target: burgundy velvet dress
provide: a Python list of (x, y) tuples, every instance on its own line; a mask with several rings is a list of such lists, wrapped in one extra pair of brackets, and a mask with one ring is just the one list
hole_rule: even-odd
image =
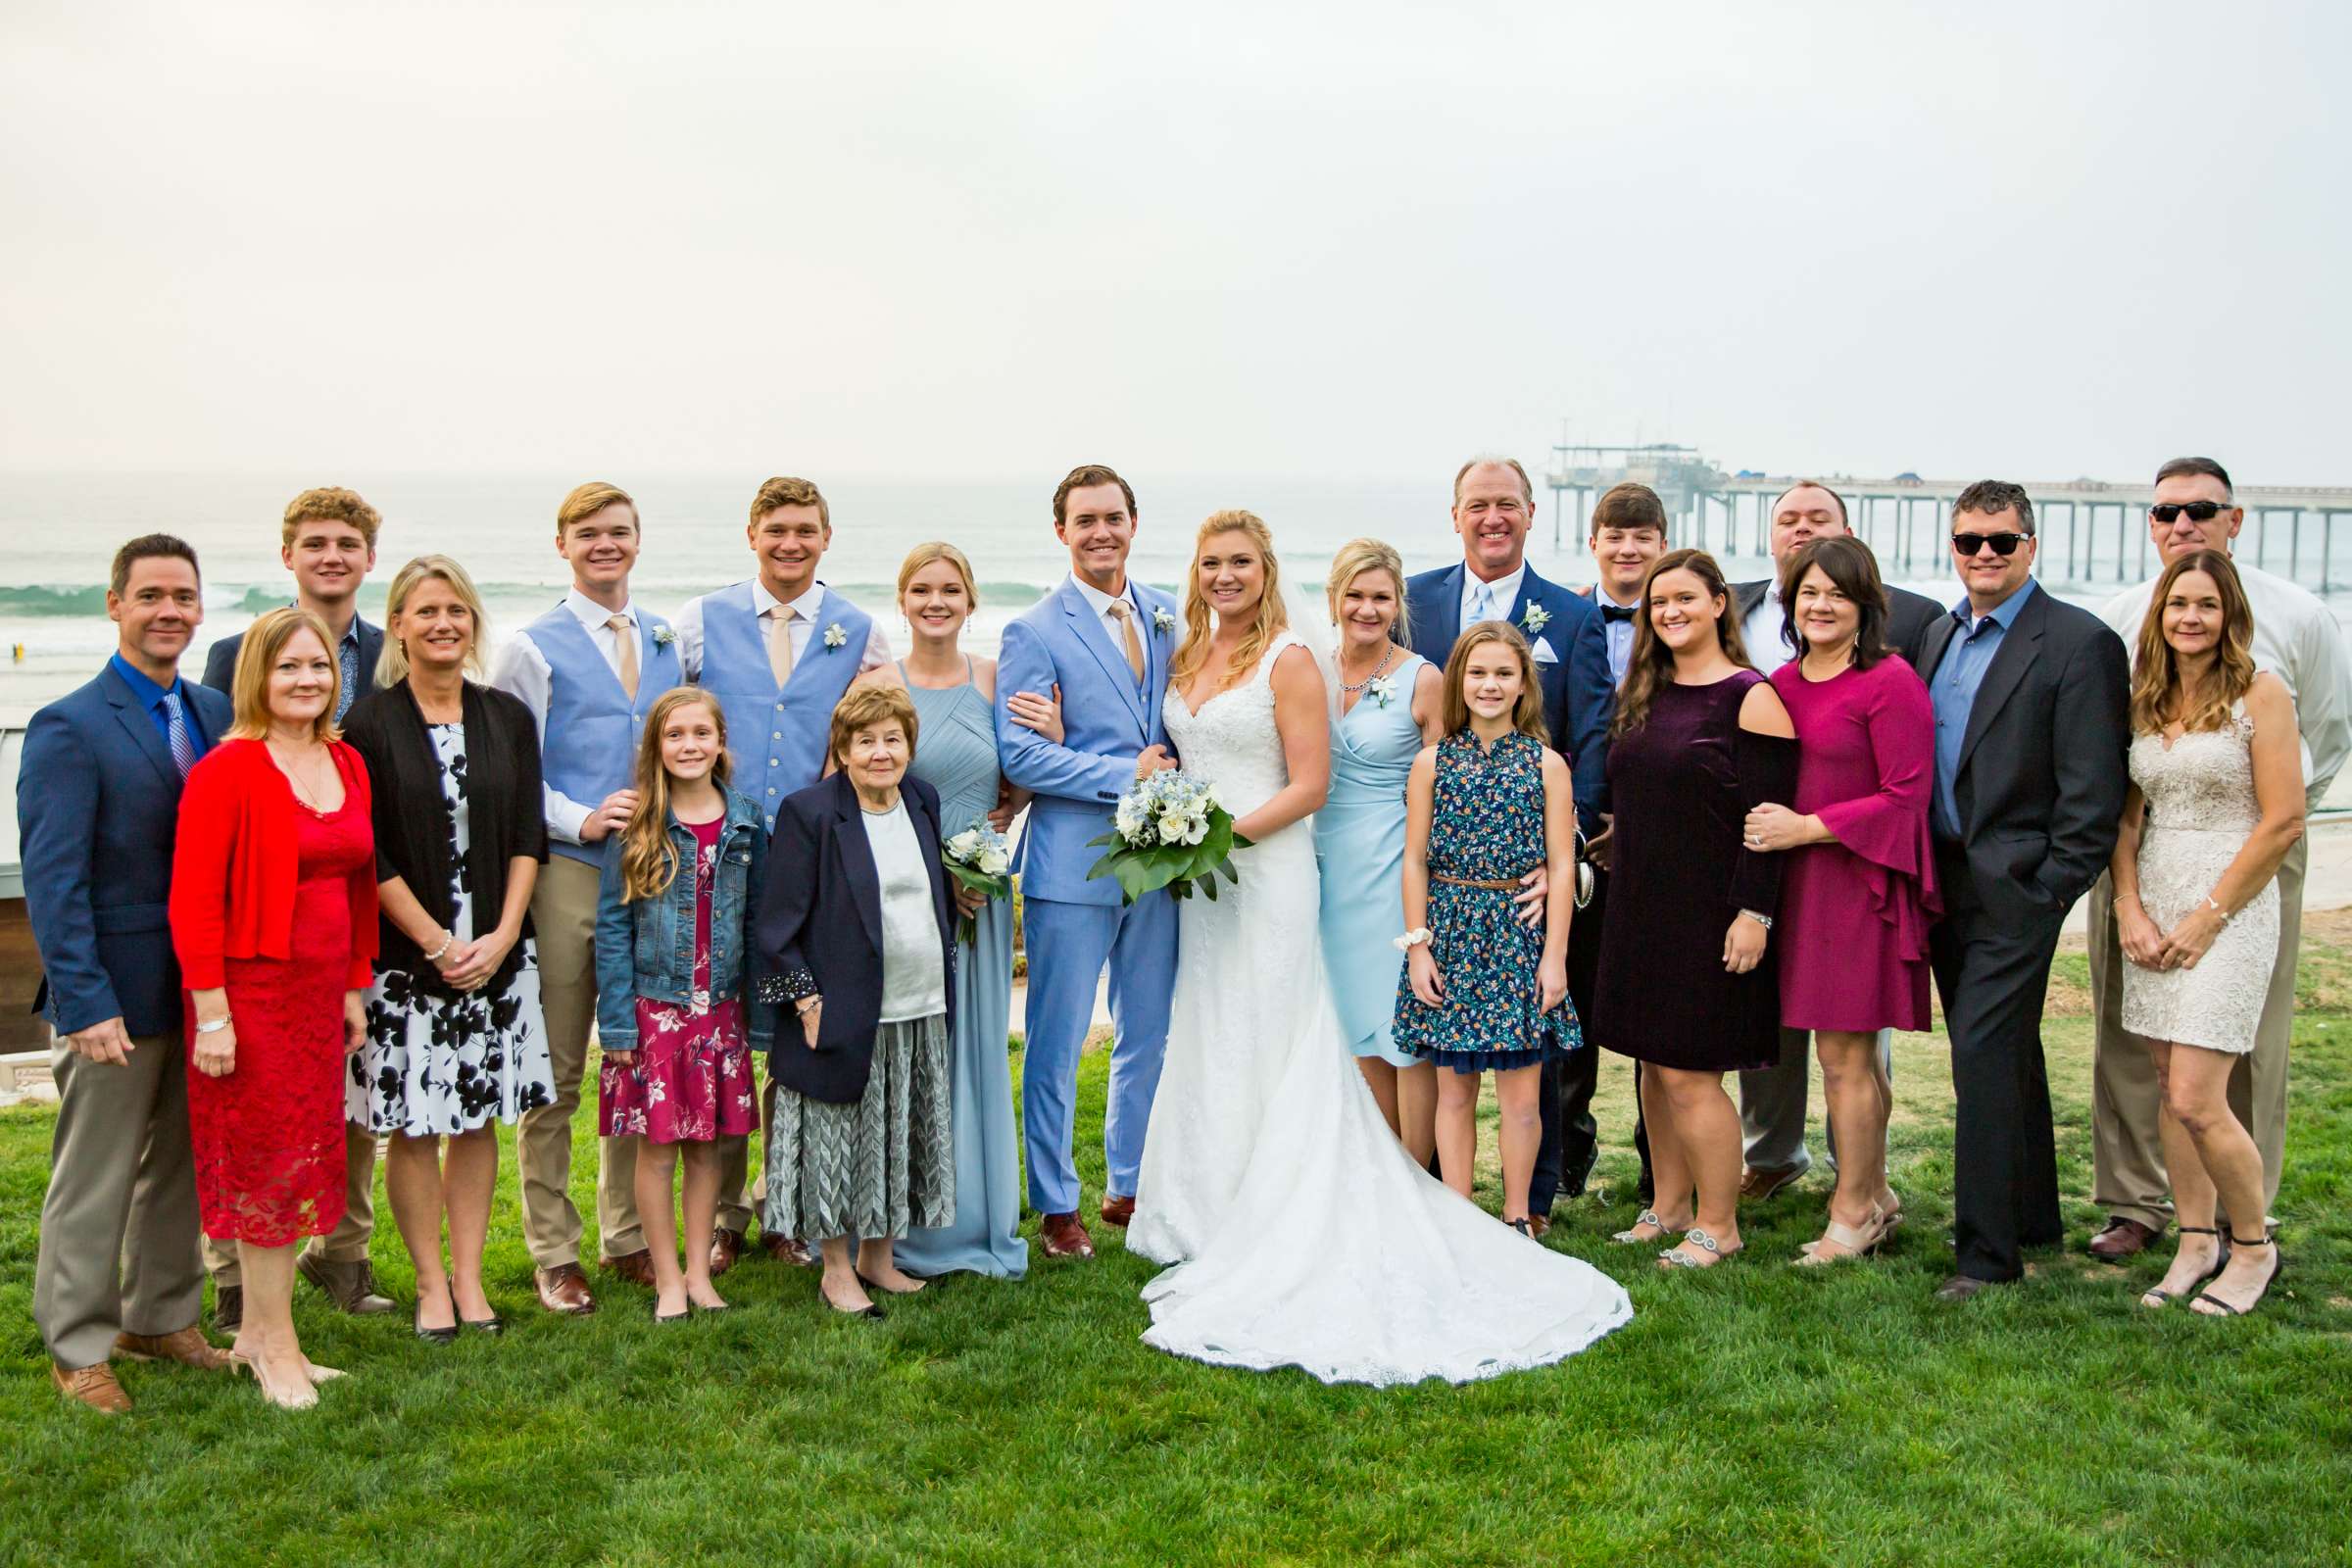
[(1837, 840), (1786, 852), (1777, 927), (1783, 1024), (1790, 1029), (1873, 1032), (1886, 1028), (1919, 1031), (1929, 1028), (1929, 931), (1940, 906), (1936, 894), (1929, 812), (1934, 781), (1934, 720), (1927, 686), (1900, 657), (1889, 654), (1868, 669), (1849, 668), (1827, 681), (1808, 681), (1793, 661), (1771, 677), (1796, 728), (1800, 757), (1791, 810), (1818, 816)]
[[(1589, 1039), (1607, 1049), (1663, 1067), (1715, 1072), (1769, 1066), (1778, 1061), (1781, 1015), (1778, 970), (1771, 948), (1780, 942), (1781, 857), (1748, 851), (1743, 846), (1745, 814), (1755, 804), (1788, 799), (1797, 777), (1796, 742), (1740, 729), (1737, 718), (1747, 692), (1766, 677), (1742, 669), (1717, 683), (1660, 688), (1643, 726), (1612, 741), (1606, 762), (1615, 819), (1611, 878)], [(1741, 908), (1776, 918), (1763, 960), (1746, 974), (1731, 974), (1722, 963), (1726, 932)]]

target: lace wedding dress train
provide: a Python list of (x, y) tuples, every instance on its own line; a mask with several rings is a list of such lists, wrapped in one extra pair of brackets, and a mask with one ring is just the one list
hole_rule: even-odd
[[(1152, 1320), (1145, 1343), (1191, 1359), (1262, 1370), (1295, 1365), (1323, 1381), (1396, 1385), (1436, 1377), (1458, 1383), (1563, 1359), (1631, 1319), (1625, 1291), (1591, 1266), (1520, 1236), (1415, 1166), (1387, 1125), (1345, 1046), (1327, 989), (1318, 942), (1319, 891), (1310, 821), (1301, 821), (1236, 855), (1241, 884), (1184, 904), (1166, 1060), (1149, 1127), (1128, 1249), (1171, 1266), (1144, 1288)], [(1191, 711), (1173, 690), (1166, 699), (1166, 727), (1186, 769), (1214, 782), (1237, 817), (1268, 800), (1287, 780), (1269, 675), (1284, 636), (1245, 681)]]

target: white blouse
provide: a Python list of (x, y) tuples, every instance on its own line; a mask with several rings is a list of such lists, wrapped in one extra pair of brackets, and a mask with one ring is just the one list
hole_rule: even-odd
[(883, 993), (878, 1022), (889, 1023), (925, 1017), (946, 1011), (946, 978), (928, 861), (938, 847), (925, 845), (902, 798), (887, 812), (860, 811), (880, 884), (883, 938)]

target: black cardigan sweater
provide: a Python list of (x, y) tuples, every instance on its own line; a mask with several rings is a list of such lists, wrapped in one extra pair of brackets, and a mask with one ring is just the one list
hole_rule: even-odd
[[(439, 760), (409, 683), (406, 679), (361, 698), (342, 721), (345, 739), (359, 751), (369, 769), (379, 882), (399, 877), (426, 911), (447, 928), (453, 923), (454, 826), (442, 793)], [(468, 836), (466, 863), (477, 937), (494, 927), (504, 910), (510, 863), (518, 857), (544, 861), (548, 856), (537, 726), (526, 707), (509, 693), (466, 681), (462, 696)], [(377, 969), (408, 973), (427, 994), (450, 1001), (458, 996), (388, 914), (381, 917)], [(491, 982), (491, 990), (504, 990), (522, 961), (523, 943), (517, 942)]]

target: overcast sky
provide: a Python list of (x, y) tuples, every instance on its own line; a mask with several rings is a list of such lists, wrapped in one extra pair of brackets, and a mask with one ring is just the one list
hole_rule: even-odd
[(2248, 482), (2352, 482), (2352, 145), (2343, 96), (2352, 9), (2331, 4), (1807, 5), (756, 5), (743, 8), (0, 0), (0, 467), (800, 472), (1029, 478), (1086, 459), (1200, 475), (1423, 475), (1477, 448), (1540, 452), (1554, 439), (1688, 441), (1729, 468), (2137, 479), (2178, 450), (2212, 451)]

